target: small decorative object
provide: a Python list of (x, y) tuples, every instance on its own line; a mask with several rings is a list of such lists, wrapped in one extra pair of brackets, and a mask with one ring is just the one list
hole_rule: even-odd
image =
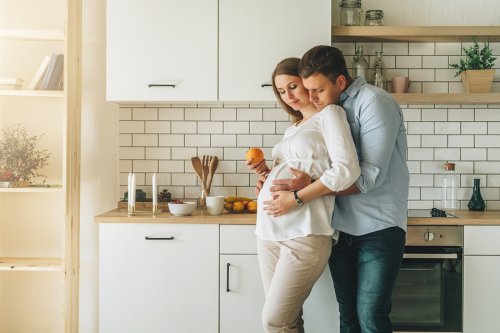
[(366, 12), (364, 25), (367, 26), (383, 26), (383, 11), (381, 10), (369, 10)]
[(172, 195), (167, 189), (163, 189), (158, 195), (158, 202), (170, 202), (171, 200)]
[(353, 58), (353, 76), (354, 78), (362, 76), (364, 77), (367, 82), (369, 79), (369, 64), (365, 57), (364, 58), (363, 50), (363, 46), (358, 46), (354, 57)]
[(361, 26), (361, 15), (362, 11), (361, 4), (361, 0), (340, 0), (340, 26)]
[(495, 69), (492, 69), (495, 64), (496, 57), (493, 57), (491, 48), (485, 42), (481, 50), (478, 43), (474, 41), (473, 45), (467, 49), (463, 48), (466, 57), (461, 59), (458, 64), (449, 64), (450, 67), (457, 69), (455, 76), (461, 76), (463, 86), (465, 93), (490, 93), (492, 84), (495, 73)]
[(378, 51), (374, 52), (376, 53), (375, 59), (372, 67), (372, 71), (371, 84), (382, 89), (385, 89), (386, 73), (386, 68), (385, 64), (383, 60), (383, 56), (382, 51)]
[(0, 171), (2, 171), (2, 176), (9, 175), (10, 187), (29, 186), (30, 182), (33, 178), (41, 178), (44, 184), (46, 176), (40, 173), (39, 170), (48, 165), (48, 160), (51, 154), (46, 150), (40, 150), (36, 147), (41, 138), (45, 134), (30, 136), (26, 129), (19, 124), (13, 126), (2, 130), (2, 136), (0, 139)]
[(468, 206), (469, 210), (474, 211), (484, 211), (486, 206), (480, 192), (480, 179), (476, 178), (475, 177), (474, 182), (473, 191), (472, 196), (468, 204)]

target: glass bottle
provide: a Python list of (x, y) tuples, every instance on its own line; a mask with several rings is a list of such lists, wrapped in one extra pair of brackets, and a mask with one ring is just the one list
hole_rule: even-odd
[(481, 195), (480, 190), (480, 179), (476, 178), (474, 180), (473, 193), (468, 205), (469, 210), (474, 211), (484, 211), (486, 207), (486, 205)]
[(369, 77), (368, 75), (369, 67), (368, 61), (366, 59), (363, 54), (363, 46), (358, 46), (355, 55), (353, 59), (353, 76), (354, 78), (362, 76), (368, 81)]
[(374, 62), (372, 68), (372, 74), (370, 83), (375, 86), (380, 88), (385, 89), (386, 71), (385, 63), (384, 63), (382, 55), (382, 51), (376, 51), (376, 54)]
[(442, 182), (442, 210), (458, 210), (458, 176), (455, 171), (455, 163), (444, 163), (444, 170)]
[(382, 26), (383, 24), (383, 11), (381, 10), (369, 10), (366, 12), (364, 25), (367, 26)]
[(361, 16), (362, 12), (361, 5), (361, 0), (340, 0), (340, 26), (357, 26), (361, 25)]

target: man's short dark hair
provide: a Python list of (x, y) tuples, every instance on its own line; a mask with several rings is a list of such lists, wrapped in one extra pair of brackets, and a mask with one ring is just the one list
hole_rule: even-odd
[(312, 48), (303, 55), (298, 67), (298, 73), (303, 78), (307, 78), (315, 74), (321, 74), (325, 76), (334, 83), (339, 75), (344, 75), (347, 80), (351, 80), (342, 51), (337, 48), (323, 45), (319, 45)]

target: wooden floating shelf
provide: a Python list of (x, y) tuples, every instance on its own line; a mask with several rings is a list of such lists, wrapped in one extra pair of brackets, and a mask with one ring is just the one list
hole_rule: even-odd
[(61, 258), (55, 258), (29, 257), (31, 258), (0, 257), (0, 271), (60, 271), (63, 269), (62, 260)]
[(467, 104), (500, 104), (500, 93), (399, 93), (397, 94), (392, 94), (398, 103), (403, 104), (446, 104), (450, 105)]
[(500, 41), (500, 26), (332, 26), (331, 34), (332, 34), (331, 42), (469, 42), (475, 39), (482, 42), (484, 41), (495, 42)]
[(7, 40), (42, 41), (64, 41), (65, 35), (64, 31), (60, 30), (37, 30), (15, 29), (0, 29), (0, 39)]
[(20, 187), (18, 188), (0, 188), (0, 193), (42, 193), (53, 192), (55, 193), (64, 191), (62, 187), (55, 187), (51, 188), (43, 187)]
[(36, 90), (0, 90), (0, 96), (11, 96), (32, 97), (52, 97), (59, 98), (64, 97), (64, 92), (62, 91)]

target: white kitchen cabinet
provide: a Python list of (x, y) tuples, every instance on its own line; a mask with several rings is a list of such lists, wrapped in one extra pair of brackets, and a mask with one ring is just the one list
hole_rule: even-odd
[(218, 332), (218, 299), (219, 225), (112, 223), (101, 223), (99, 241), (100, 254), (99, 301), (99, 333), (171, 332), (180, 333), (207, 332)]
[[(257, 333), (263, 331), (261, 318), (261, 314), (265, 300), (256, 251), (256, 237), (254, 233), (255, 225), (221, 225), (220, 232), (220, 333)], [(327, 266), (304, 305), (305, 332), (332, 333), (339, 332), (338, 307), (329, 270)]]
[(486, 333), (494, 333), (498, 332), (498, 310), (500, 306), (500, 289), (498, 286), (500, 279), (500, 247), (499, 243), (500, 235), (500, 227), (496, 226), (464, 226), (464, 251), (465, 255), (464, 262), (464, 322), (463, 333), (473, 333), (477, 332)]
[(281, 60), (288, 57), (300, 57), (310, 48), (317, 45), (331, 45), (331, 0), (276, 0), (272, 1), (262, 0), (249, 1), (245, 0), (219, 0), (219, 99), (225, 101), (276, 101), (271, 86), (261, 86), (270, 83), (272, 71), (277, 63)]
[(169, 0), (107, 0), (107, 99), (111, 101), (212, 101), (217, 99), (217, 0), (187, 0), (183, 1)]

